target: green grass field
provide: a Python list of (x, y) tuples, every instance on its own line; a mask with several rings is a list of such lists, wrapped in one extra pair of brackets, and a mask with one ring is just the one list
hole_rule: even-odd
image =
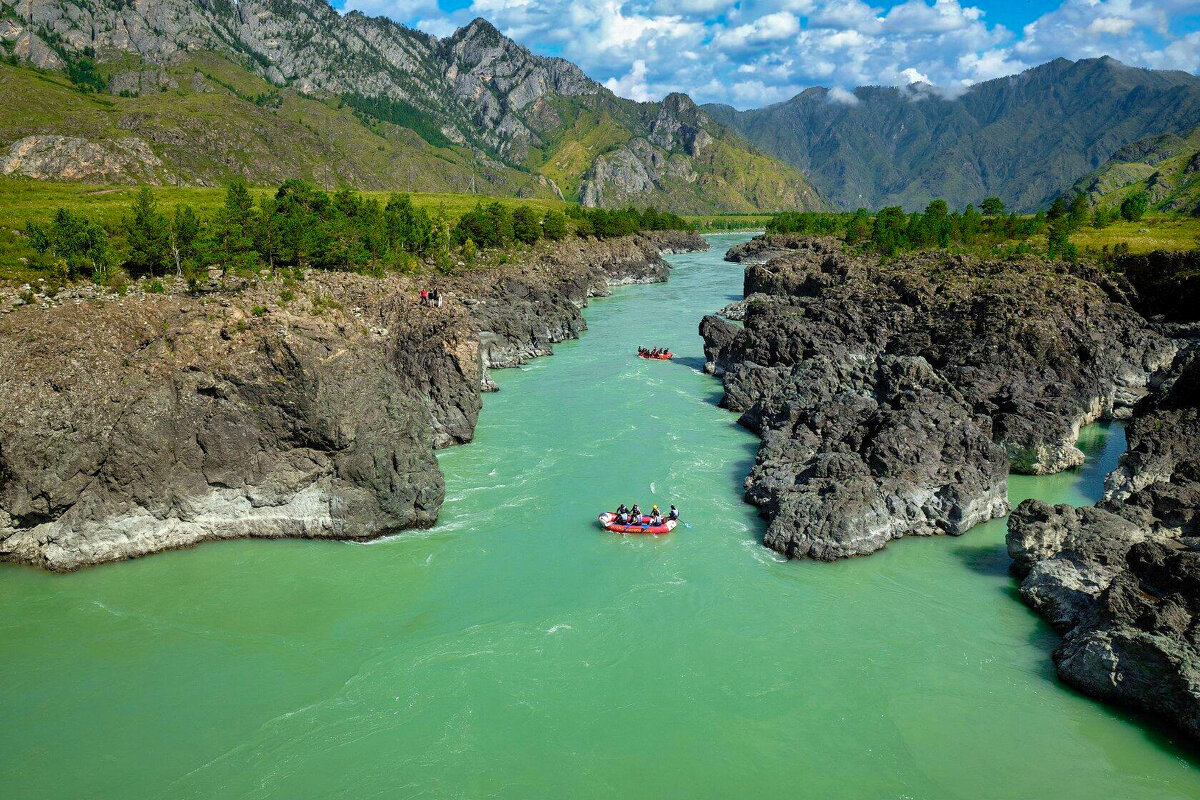
[(1155, 216), (1145, 218), (1138, 222), (1119, 221), (1103, 229), (1095, 229), (1087, 225), (1070, 236), (1071, 240), (1085, 254), (1091, 251), (1100, 252), (1106, 245), (1110, 250), (1118, 243), (1128, 244), (1131, 252), (1142, 253), (1158, 250), (1190, 250), (1200, 247), (1200, 218)]
[(684, 215), (684, 219), (696, 226), (697, 230), (701, 232), (748, 231), (761, 232), (771, 218), (771, 214), (723, 214), (719, 215)]
[[(117, 224), (126, 212), (141, 186), (104, 186), (3, 177), (0, 181), (0, 227), (23, 228), (26, 221), (44, 222), (50, 219), (56, 209), (63, 208), (87, 214), (104, 224)], [(415, 204), (431, 209), (442, 208), (451, 219), (456, 218), (479, 202), (499, 201), (508, 206), (527, 205), (543, 211), (551, 208), (564, 209), (567, 204), (557, 200), (537, 198), (495, 198), (479, 195), (455, 193), (409, 193)], [(156, 186), (150, 188), (161, 208), (169, 209), (178, 204), (190, 204), (202, 216), (211, 215), (223, 203), (225, 188)], [(254, 187), (251, 191), (257, 202), (274, 195), (277, 187)], [(385, 203), (392, 193), (385, 191), (365, 191), (360, 194)]]
[[(33, 255), (23, 235), (27, 222), (48, 223), (59, 207), (86, 215), (112, 230), (120, 225), (141, 186), (100, 186), (72, 183), (39, 181), (21, 178), (0, 177), (0, 284), (23, 283), (36, 279), (42, 274), (26, 267), (21, 258), (30, 259)], [(509, 207), (527, 205), (543, 212), (551, 208), (564, 209), (567, 204), (557, 200), (538, 198), (496, 198), (479, 195), (447, 193), (409, 193), (414, 203), (432, 211), (439, 210), (451, 220), (455, 220), (479, 202), (488, 203), (496, 200)], [(225, 188), (156, 186), (150, 188), (163, 212), (170, 213), (176, 205), (191, 205), (201, 218), (212, 217), (224, 201)], [(252, 187), (251, 192), (257, 203), (273, 195), (276, 187)], [(385, 204), (392, 193), (384, 191), (365, 191), (363, 195)]]

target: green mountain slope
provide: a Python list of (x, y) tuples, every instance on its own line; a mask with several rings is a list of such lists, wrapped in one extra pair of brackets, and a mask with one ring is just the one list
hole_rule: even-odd
[(1083, 177), (1072, 188), (1072, 192), (1083, 192), (1095, 206), (1117, 208), (1129, 193), (1144, 190), (1152, 207), (1162, 211), (1200, 216), (1200, 127), (1183, 136), (1169, 134), (1142, 139), (1120, 149), (1098, 169)]
[(751, 143), (801, 169), (829, 199), (843, 207), (899, 205), (916, 210), (935, 197), (944, 197), (956, 208), (995, 194), (1011, 208), (1026, 211), (1042, 206), (1080, 175), (1097, 168), (1120, 147), (1151, 134), (1180, 133), (1200, 125), (1200, 77), (1184, 73), (1130, 68), (1108, 57), (1075, 62), (1059, 59), (1017, 75), (977, 84), (958, 96), (949, 96), (927, 85), (915, 84), (905, 88), (860, 87), (849, 98), (836, 96), (824, 89), (810, 89), (787, 102), (743, 113), (726, 106), (705, 106), (711, 116), (744, 135)]
[[(424, 190), (445, 189), (559, 194), (594, 205), (653, 202), (683, 212), (740, 211), (823, 207), (820, 196), (799, 171), (755, 150), (680, 95), (661, 103), (639, 103), (617, 97), (567, 61), (537, 57), (480, 19), (443, 40), (355, 12), (341, 16), (323, 0), (164, 0), (136, 4), (115, 0), (0, 0), (0, 44), (9, 56), (45, 69), (73, 71), (94, 59), (100, 76), (94, 83), (108, 94), (135, 96), (71, 99), (66, 110), (47, 118), (35, 112), (40, 100), (35, 90), (7, 100), (7, 110), (42, 122), (1, 131), (0, 154), (20, 142), (15, 134), (101, 137), (92, 144), (112, 151), (123, 136), (141, 139), (164, 165), (154, 171), (158, 179), (204, 183), (232, 174), (271, 183), (284, 173), (375, 186)], [(126, 179), (145, 179), (135, 168)]]
[[(486, 164), (465, 148), (435, 148), (409, 129), (376, 120), (365, 123), (335, 100), (319, 100), (288, 89), (276, 89), (256, 75), (214, 54), (199, 54), (163, 71), (169, 81), (163, 88), (135, 98), (77, 91), (62, 74), (0, 64), (0, 173), (91, 182), (214, 185), (235, 175), (259, 184), (276, 184), (291, 176), (328, 186), (348, 184), (367, 189), (405, 188), (413, 191), (466, 192), (474, 187), (480, 192), (552, 197), (553, 189), (533, 175), (500, 164)], [(262, 95), (272, 98), (265, 106), (254, 101)]]

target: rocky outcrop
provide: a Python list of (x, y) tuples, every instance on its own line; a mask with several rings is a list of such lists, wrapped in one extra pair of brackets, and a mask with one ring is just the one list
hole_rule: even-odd
[(149, 93), (178, 88), (178, 82), (173, 78), (162, 68), (150, 68), (139, 70), (126, 70), (115, 73), (108, 82), (107, 90), (110, 94), (129, 96), (141, 96)]
[(729, 249), (725, 256), (725, 260), (734, 263), (764, 263), (787, 254), (792, 251), (809, 249), (829, 245), (834, 240), (824, 240), (810, 236), (791, 234), (764, 234), (753, 238)]
[(514, 366), (584, 329), (581, 308), (611, 282), (666, 279), (658, 247), (680, 249), (696, 242), (687, 235), (667, 233), (603, 241), (568, 241), (540, 246), (517, 263), (438, 280), (448, 303), (439, 310), (415, 302), (416, 287), (410, 279), (324, 274), (307, 279), (284, 300), (272, 281), (201, 295), (147, 295), (106, 302), (81, 301), (46, 310), (24, 306), (0, 317), (0, 393), (7, 399), (0, 407), (0, 558), (63, 571), (215, 539), (251, 536), (359, 539), (433, 523), (443, 499), (443, 486), (433, 449), (471, 440), (489, 367)]
[[(937, 253), (909, 255), (890, 262), (849, 254), (833, 239), (789, 239), (788, 254), (746, 268), (745, 295), (753, 299), (735, 311), (745, 319), (743, 328), (714, 315), (701, 323), (709, 371), (724, 377), (724, 406), (742, 413), (741, 421), (764, 439), (746, 485), (746, 496), (769, 521), (763, 543), (788, 556), (832, 559), (874, 552), (902, 535), (960, 534), (979, 522), (1005, 514), (1008, 469), (1041, 475), (1081, 464), (1084, 457), (1074, 444), (1081, 426), (1102, 416), (1123, 416), (1145, 392), (1153, 372), (1171, 361), (1176, 348), (1119, 298), (1122, 290), (1090, 267), (1031, 259), (995, 262)], [(779, 246), (766, 242), (759, 253)]]
[(66, 65), (60, 55), (41, 38), (16, 19), (0, 19), (0, 39), (8, 43), (13, 55), (28, 62), (41, 69), (61, 69)]
[(1024, 599), (1065, 637), (1053, 654), (1060, 678), (1093, 697), (1152, 713), (1180, 729), (1194, 742), (1200, 743), (1200, 360), (1188, 352), (1154, 398), (1141, 405), (1127, 429), (1129, 450), (1107, 485), (1105, 499), (1093, 510), (1025, 501), (1010, 518), (1007, 542)]
[(14, 143), (0, 163), (0, 174), (15, 175), (37, 179), (81, 181), (99, 183), (159, 184), (162, 162), (144, 140), (134, 137), (94, 142), (82, 138), (51, 135), (35, 135), (26, 137)]
[(1120, 256), (1116, 261), (1116, 268), (1132, 287), (1131, 301), (1140, 312), (1149, 317), (1176, 323), (1194, 322), (1200, 311), (1200, 251), (1157, 251), (1148, 254)]

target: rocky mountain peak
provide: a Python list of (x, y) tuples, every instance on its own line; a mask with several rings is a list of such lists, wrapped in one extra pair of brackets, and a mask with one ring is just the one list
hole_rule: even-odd
[[(368, 128), (384, 122), (408, 128), (434, 147), (451, 142), (474, 151), (480, 174), (507, 168), (536, 173), (543, 186), (551, 182), (583, 201), (607, 205), (656, 203), (682, 210), (783, 208), (810, 204), (817, 196), (796, 172), (767, 157), (745, 151), (745, 143), (723, 131), (685, 95), (673, 94), (659, 104), (644, 104), (617, 97), (566, 59), (540, 57), (504, 35), (488, 21), (479, 17), (443, 40), (358, 11), (341, 15), (324, 0), (91, 0), (0, 0), (6, 10), (0, 31), (6, 51), (45, 68), (60, 68), (90, 47), (104, 73), (114, 61), (141, 61), (111, 85), (137, 96), (171, 83), (148, 71), (169, 71), (200, 53), (210, 52), (283, 88), (320, 98), (337, 97), (366, 118)], [(730, 192), (700, 181), (715, 173), (739, 186)], [(580, 138), (597, 136), (604, 145), (576, 147)], [(23, 134), (62, 134), (52, 126)], [(705, 164), (691, 163), (704, 152)]]

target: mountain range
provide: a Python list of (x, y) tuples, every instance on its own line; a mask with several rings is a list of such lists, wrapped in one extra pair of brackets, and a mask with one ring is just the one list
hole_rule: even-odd
[(1015, 75), (976, 84), (955, 95), (923, 83), (900, 87), (863, 87), (851, 93), (812, 88), (785, 102), (756, 110), (740, 111), (718, 104), (703, 107), (714, 119), (739, 132), (753, 144), (803, 170), (826, 196), (842, 208), (901, 206), (914, 211), (939, 196), (958, 208), (998, 195), (1009, 207), (1026, 212), (1046, 205), (1083, 175), (1098, 168), (1121, 147), (1147, 136), (1185, 133), (1200, 124), (1200, 77), (1183, 72), (1142, 70), (1105, 57), (1072, 62), (1062, 58)]
[[(210, 183), (234, 173), (255, 181), (276, 180), (281, 172), (350, 182), (366, 186), (473, 189), (559, 196), (597, 206), (652, 203), (678, 211), (734, 211), (823, 206), (823, 201), (799, 171), (759, 152), (713, 120), (684, 95), (671, 95), (658, 104), (621, 99), (565, 60), (536, 57), (480, 18), (443, 40), (357, 11), (341, 15), (322, 0), (159, 0), (143, 3), (114, 0), (3, 0), (0, 36), (9, 54), (43, 69), (68, 69), (85, 59), (97, 61), (109, 94), (129, 96), (82, 104), (56, 95), (71, 107), (62, 110), (44, 102), (34, 77), (13, 73), (12, 81), (34, 87), (22, 98), (0, 99), (9, 121), (0, 124), (1, 145), (23, 147), (15, 164), (11, 153), (5, 171), (29, 174), (49, 171), (83, 147), (116, 172), (132, 147), (141, 165), (132, 177)], [(423, 176), (429, 166), (438, 167), (439, 177)]]
[[(843, 90), (812, 88), (783, 103), (744, 112), (722, 104), (699, 107), (682, 93), (648, 104), (620, 98), (565, 59), (537, 57), (480, 18), (443, 39), (356, 12), (340, 14), (324, 0), (0, 0), (0, 173), (42, 178), (213, 185), (236, 175), (263, 185), (298, 176), (329, 186), (555, 197), (599, 207), (648, 204), (692, 213), (899, 206), (915, 211), (939, 196), (957, 208), (997, 195), (1013, 210), (1032, 211), (1074, 187), (1098, 197), (1122, 175), (1148, 181), (1156, 171), (1127, 165), (1156, 141), (1174, 147), (1200, 125), (1200, 76), (1133, 68), (1109, 58), (1057, 61), (954, 92), (923, 84)], [(1151, 186), (1165, 208), (1178, 209), (1165, 184)], [(1183, 163), (1170, 186), (1185, 185)]]

